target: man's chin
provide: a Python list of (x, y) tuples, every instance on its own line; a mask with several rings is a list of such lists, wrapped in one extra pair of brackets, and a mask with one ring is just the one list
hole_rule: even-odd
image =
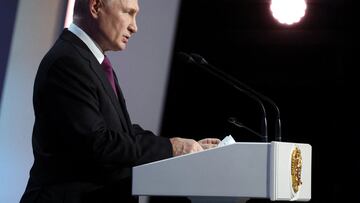
[(125, 50), (127, 46), (125, 45), (127, 44), (122, 43), (121, 44), (117, 44), (110, 48), (112, 49), (108, 50), (109, 51), (121, 51)]
[(116, 51), (122, 51), (126, 49), (127, 45), (128, 44), (122, 43), (118, 44), (118, 46), (116, 47)]
[(122, 51), (126, 49), (126, 46), (121, 46), (123, 47), (117, 47), (113, 50), (111, 51)]

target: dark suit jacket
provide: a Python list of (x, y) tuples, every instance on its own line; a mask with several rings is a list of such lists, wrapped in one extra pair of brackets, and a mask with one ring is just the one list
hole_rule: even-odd
[(42, 60), (38, 70), (34, 86), (34, 95), (33, 99), (35, 118), (32, 141), (35, 161), (31, 170), (28, 185), (22, 198), (21, 202), (118, 202), (131, 201), (131, 168), (136, 165), (167, 158), (172, 156), (172, 147), (168, 138), (154, 136), (151, 132), (143, 130), (140, 126), (131, 124), (126, 108), (125, 101), (117, 83), (118, 97), (117, 97), (108, 81), (104, 71), (94, 56), (84, 43), (72, 33), (65, 29), (54, 45)]

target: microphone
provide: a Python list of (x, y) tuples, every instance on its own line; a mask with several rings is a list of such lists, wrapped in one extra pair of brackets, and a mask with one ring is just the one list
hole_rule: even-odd
[[(281, 141), (282, 139), (281, 122), (280, 115), (280, 111), (278, 107), (275, 102), (268, 97), (253, 89), (247, 85), (241, 82), (230, 75), (227, 74), (219, 69), (218, 69), (206, 61), (204, 58), (197, 54), (192, 53), (190, 55), (195, 62), (199, 64), (207, 70), (210, 70), (218, 75), (225, 80), (229, 81), (228, 84), (230, 83), (233, 84), (239, 88), (236, 89), (243, 89), (242, 93), (243, 92), (252, 97), (258, 98), (254, 100), (263, 100), (269, 103), (274, 109), (276, 113), (275, 132), (275, 140), (277, 141)], [(266, 113), (264, 113), (264, 117), (266, 117)], [(267, 137), (267, 132), (266, 135)]]
[(258, 133), (246, 126), (242, 123), (237, 120), (237, 118), (233, 117), (229, 117), (227, 121), (231, 124), (239, 128), (242, 128), (246, 130), (256, 136), (262, 139), (264, 139), (264, 137), (262, 135)]
[(231, 86), (235, 89), (245, 94), (249, 97), (254, 100), (260, 105), (262, 112), (263, 115), (261, 125), (262, 136), (261, 136), (263, 141), (268, 143), (268, 134), (267, 121), (266, 110), (263, 103), (259, 97), (255, 94), (241, 87), (237, 84), (236, 80), (222, 71), (218, 69), (206, 62), (207, 61), (200, 56), (196, 54), (192, 54), (190, 55), (183, 52), (179, 52), (178, 54), (184, 62), (197, 65), (197, 66), (202, 68), (206, 71), (227, 84)]

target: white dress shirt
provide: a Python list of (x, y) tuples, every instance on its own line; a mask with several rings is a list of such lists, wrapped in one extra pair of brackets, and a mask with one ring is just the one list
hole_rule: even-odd
[(92, 40), (90, 36), (79, 27), (73, 23), (69, 26), (68, 30), (74, 34), (82, 40), (87, 46), (96, 58), (100, 65), (102, 63), (104, 59), (104, 55), (102, 51), (94, 40)]

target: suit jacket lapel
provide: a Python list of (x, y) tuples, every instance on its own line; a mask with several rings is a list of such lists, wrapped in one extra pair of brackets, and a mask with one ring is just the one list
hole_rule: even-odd
[[(91, 68), (95, 73), (98, 77), (103, 87), (110, 98), (112, 103), (116, 110), (118, 114), (122, 124), (125, 131), (129, 131), (128, 124), (127, 125), (128, 122), (126, 118), (127, 111), (122, 109), (121, 108), (119, 101), (107, 78), (106, 73), (102, 70), (102, 66), (99, 63), (95, 57), (88, 48), (85, 43), (84, 43), (75, 35), (66, 29), (63, 31), (61, 38), (70, 41), (75, 44), (75, 47), (79, 52), (82, 56), (88, 60)], [(122, 93), (121, 96), (122, 98)]]

